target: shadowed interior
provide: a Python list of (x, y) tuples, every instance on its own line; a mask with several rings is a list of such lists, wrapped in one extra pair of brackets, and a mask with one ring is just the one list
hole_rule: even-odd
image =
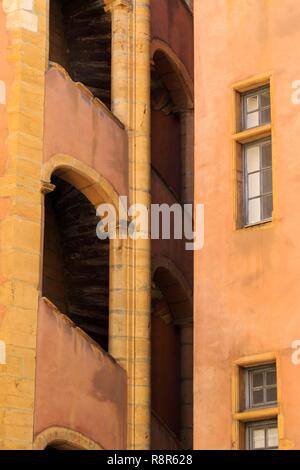
[(47, 195), (45, 199), (45, 222), (43, 295), (50, 300), (77, 325), (106, 350), (108, 350), (109, 291), (109, 242), (98, 239), (96, 235), (97, 218), (95, 208), (86, 197), (73, 186), (58, 177), (53, 177), (52, 182), (56, 187), (55, 191)]

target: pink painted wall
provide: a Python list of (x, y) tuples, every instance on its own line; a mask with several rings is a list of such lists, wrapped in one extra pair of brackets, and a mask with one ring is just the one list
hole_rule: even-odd
[[(231, 374), (233, 361), (241, 357), (274, 351), (279, 354), (279, 368), (278, 381), (282, 388), (280, 404), (284, 420), (284, 437), (280, 445), (300, 449), (300, 367), (291, 363), (292, 341), (300, 338), (300, 299), (299, 290), (300, 268), (300, 232), (299, 209), (300, 169), (299, 151), (300, 107), (291, 103), (292, 82), (300, 77), (300, 68), (297, 53), (300, 42), (300, 4), (298, 0), (251, 0), (247, 1), (225, 0), (200, 0), (195, 3), (195, 68), (196, 116), (195, 193), (196, 203), (205, 203), (205, 245), (203, 251), (195, 253), (195, 447), (203, 449), (231, 449)], [(269, 71), (273, 73), (273, 144), (275, 204), (275, 217), (273, 223), (263, 227), (235, 230), (234, 199), (235, 178), (231, 136), (232, 128), (232, 85), (236, 82)]]
[(45, 119), (44, 162), (48, 161), (51, 157), (57, 154), (66, 154), (78, 159), (95, 170), (109, 182), (119, 195), (128, 195), (128, 177), (127, 134), (124, 127), (98, 105), (61, 71), (51, 66), (46, 75)]
[(193, 77), (193, 17), (191, 13), (183, 0), (151, 0), (151, 18), (152, 38), (160, 39), (167, 43), (183, 63), (187, 69), (191, 77)]
[(127, 381), (125, 371), (106, 353), (90, 342), (60, 314), (55, 313), (42, 298), (39, 305), (38, 320), (36, 390), (34, 432), (35, 436), (42, 431), (53, 426), (65, 427), (81, 433), (106, 449), (126, 449), (126, 433)]

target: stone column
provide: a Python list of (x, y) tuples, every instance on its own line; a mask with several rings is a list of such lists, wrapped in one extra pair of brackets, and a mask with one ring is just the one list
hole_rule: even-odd
[(6, 347), (6, 355), (1, 356), (0, 373), (0, 449), (31, 449), (33, 443), (36, 355), (37, 314), (39, 294), (42, 211), (42, 195), (40, 191), (40, 181), (43, 147), (44, 91), (44, 79), (46, 67), (46, 38), (47, 2), (35, 0), (22, 1), (3, 0), (0, 4), (0, 30), (1, 42), (0, 81), (4, 78), (5, 98), (0, 104), (1, 124), (0, 143), (1, 147), (0, 196), (0, 339)]
[[(108, 5), (112, 13), (112, 111), (123, 123), (128, 131), (129, 145), (129, 204), (143, 204), (148, 208), (150, 204), (150, 7), (150, 0), (115, 0)], [(150, 240), (130, 240), (123, 244), (123, 262), (122, 271), (118, 275), (119, 281), (112, 281), (111, 295), (114, 296), (112, 313), (115, 324), (113, 337), (111, 337), (111, 349), (116, 357), (126, 368), (128, 376), (128, 449), (150, 449), (151, 390), (150, 385), (150, 332), (151, 310), (151, 285)]]

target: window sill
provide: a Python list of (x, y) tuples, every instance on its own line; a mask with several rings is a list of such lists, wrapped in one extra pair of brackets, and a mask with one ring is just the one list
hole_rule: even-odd
[(279, 412), (279, 408), (277, 407), (271, 407), (269, 408), (264, 408), (260, 409), (248, 410), (234, 414), (234, 419), (240, 422), (248, 422), (265, 419), (271, 418), (275, 418), (278, 416)]
[(271, 134), (272, 130), (272, 125), (271, 123), (266, 125), (260, 126), (242, 131), (237, 133), (232, 136), (233, 140), (241, 144), (243, 144), (251, 142), (254, 140), (260, 139), (266, 137), (267, 137)]
[(268, 218), (270, 219), (267, 219), (257, 222), (250, 224), (245, 225), (241, 227), (241, 229), (245, 229), (254, 227), (258, 227), (263, 225), (268, 224), (274, 220), (272, 218)]

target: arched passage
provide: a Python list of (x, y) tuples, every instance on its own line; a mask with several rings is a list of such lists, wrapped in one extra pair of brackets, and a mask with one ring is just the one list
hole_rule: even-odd
[(61, 312), (65, 314), (104, 349), (108, 352), (109, 344), (109, 331), (114, 329), (109, 325), (110, 291), (110, 242), (106, 240), (100, 240), (95, 233), (99, 220), (96, 215), (96, 208), (101, 202), (105, 203), (109, 202), (115, 207), (116, 195), (108, 183), (94, 171), (70, 156), (54, 156), (43, 168), (45, 200), (44, 219), (44, 251), (43, 262), (42, 295), (50, 300)]
[(177, 199), (184, 203), (191, 203), (193, 199), (193, 122), (194, 118), (193, 109), (193, 83), (184, 65), (168, 45), (158, 39), (153, 39), (152, 44), (151, 92), (152, 116), (151, 120), (152, 148), (152, 166), (169, 188), (175, 195)]
[(192, 304), (191, 297), (183, 277), (171, 262), (167, 260), (161, 260), (161, 266), (154, 260), (153, 264), (152, 291), (152, 326), (151, 349), (151, 370), (152, 386), (151, 390), (153, 415), (152, 438), (152, 448), (156, 449), (161, 443), (163, 448), (173, 449), (184, 448), (192, 448), (192, 407), (193, 381), (192, 366), (193, 362), (192, 325)]
[(45, 219), (43, 285), (42, 295), (46, 297), (52, 302), (78, 326), (100, 345), (103, 349), (108, 350), (109, 312), (109, 240), (100, 240), (96, 235), (97, 219), (95, 208), (86, 197), (72, 185), (54, 174), (51, 180), (56, 189), (45, 196)]

